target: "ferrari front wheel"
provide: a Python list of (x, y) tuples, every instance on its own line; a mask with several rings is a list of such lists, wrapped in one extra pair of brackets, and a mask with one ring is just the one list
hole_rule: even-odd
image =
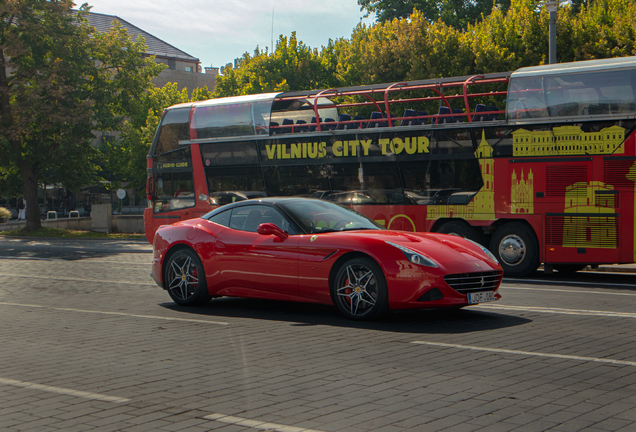
[(335, 304), (342, 314), (351, 319), (358, 320), (368, 320), (377, 318), (385, 314), (389, 310), (388, 303), (388, 293), (386, 281), (383, 272), (376, 262), (368, 258), (354, 258), (344, 263), (338, 270), (331, 288), (331, 295)]
[(200, 260), (196, 253), (189, 249), (180, 249), (170, 256), (165, 266), (164, 279), (164, 285), (173, 301), (178, 304), (184, 306), (193, 306), (202, 305), (210, 301), (211, 297), (207, 289), (207, 285), (204, 270)]

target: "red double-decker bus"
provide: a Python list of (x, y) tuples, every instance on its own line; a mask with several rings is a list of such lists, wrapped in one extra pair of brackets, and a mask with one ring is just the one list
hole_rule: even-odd
[(390, 229), (428, 231), (459, 234), (486, 245), (499, 259), (508, 277), (532, 274), (542, 262), (547, 270), (575, 271), (589, 265), (608, 263), (631, 263), (636, 261), (636, 156), (634, 127), (636, 123), (636, 56), (519, 69), (515, 72), (311, 91), (274, 93), (224, 98), (172, 106), (165, 110), (148, 158), (148, 206), (144, 215), (146, 234), (151, 243), (158, 226), (203, 215), (214, 207), (235, 201), (266, 196), (308, 196), (346, 204)]

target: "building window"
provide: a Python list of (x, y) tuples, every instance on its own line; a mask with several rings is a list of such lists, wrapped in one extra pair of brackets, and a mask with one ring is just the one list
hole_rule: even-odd
[(168, 63), (169, 69), (173, 69), (172, 70), (176, 69), (176, 60), (174, 59), (168, 59)]
[(193, 72), (193, 67), (191, 66), (186, 66), (185, 69), (186, 72)]

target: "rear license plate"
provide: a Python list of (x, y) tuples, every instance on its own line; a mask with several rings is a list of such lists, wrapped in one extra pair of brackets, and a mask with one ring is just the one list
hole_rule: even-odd
[(484, 302), (489, 302), (496, 301), (495, 295), (493, 291), (486, 291), (488, 292), (469, 293), (468, 296), (468, 303), (471, 304), (476, 304)]

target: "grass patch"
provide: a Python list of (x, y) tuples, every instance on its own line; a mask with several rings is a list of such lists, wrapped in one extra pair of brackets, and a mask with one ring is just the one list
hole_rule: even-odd
[(45, 237), (70, 238), (85, 238), (108, 239), (138, 239), (145, 238), (145, 234), (106, 233), (95, 232), (89, 231), (69, 230), (54, 228), (41, 227), (33, 231), (29, 232), (24, 228), (0, 232), (0, 235), (5, 236), (28, 237), (44, 238)]

